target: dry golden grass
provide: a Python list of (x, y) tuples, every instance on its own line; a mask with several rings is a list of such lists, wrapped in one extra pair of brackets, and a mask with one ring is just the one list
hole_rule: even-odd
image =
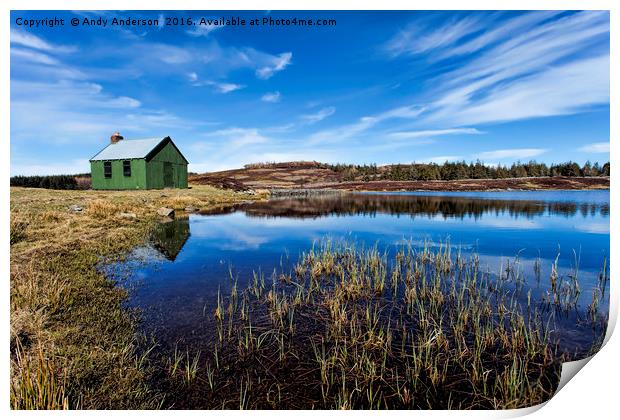
[(200, 199), (192, 196), (184, 195), (177, 195), (166, 199), (162, 202), (164, 206), (172, 208), (176, 210), (183, 209), (190, 206), (194, 207), (198, 207), (202, 204)]
[(115, 204), (103, 199), (95, 199), (88, 204), (87, 211), (92, 217), (99, 218), (105, 218), (110, 217), (119, 212), (119, 207)]
[[(135, 333), (135, 319), (120, 306), (127, 292), (115, 286), (95, 269), (101, 258), (118, 256), (145, 240), (148, 232), (159, 217), (156, 212), (159, 207), (171, 206), (177, 209), (190, 205), (205, 210), (214, 207), (260, 197), (220, 190), (207, 186), (197, 186), (187, 190), (115, 191), (66, 191), (20, 188), (11, 188), (11, 407), (17, 409), (42, 408), (153, 408), (159, 403), (159, 396), (152, 393), (147, 385), (148, 370), (137, 354), (138, 338)], [(135, 219), (119, 218), (120, 211), (136, 213)], [(69, 211), (71, 205), (81, 206), (82, 212)]]

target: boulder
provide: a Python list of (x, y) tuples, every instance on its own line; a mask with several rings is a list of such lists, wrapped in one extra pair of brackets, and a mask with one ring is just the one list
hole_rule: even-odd
[(197, 211), (198, 209), (196, 207), (192, 206), (188, 206), (186, 207), (185, 207), (184, 211), (187, 212), (192, 213)]
[(175, 216), (175, 212), (174, 209), (165, 207), (162, 207), (158, 209), (157, 212), (160, 216), (169, 217), (173, 218)]
[(120, 212), (119, 215), (119, 217), (126, 219), (136, 219), (137, 217), (138, 216), (134, 213), (130, 212)]
[(74, 204), (69, 207), (69, 211), (77, 213), (78, 212), (82, 212), (83, 208), (81, 206)]

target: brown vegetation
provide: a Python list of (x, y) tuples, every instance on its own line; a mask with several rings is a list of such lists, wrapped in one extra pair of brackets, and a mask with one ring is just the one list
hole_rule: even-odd
[(327, 183), (338, 183), (342, 181), (342, 175), (315, 162), (288, 162), (279, 164), (255, 164), (247, 165), (242, 169), (230, 170), (218, 172), (190, 175), (190, 182), (197, 184), (220, 186), (237, 190), (250, 189), (295, 188), (304, 188)]
[(496, 191), (504, 190), (597, 189), (609, 189), (610, 182), (608, 176), (585, 177), (577, 176), (552, 176), (485, 179), (423, 180), (399, 180), (381, 179), (393, 166), (380, 167), (376, 169), (378, 173), (383, 175), (367, 179), (363, 176), (349, 177), (346, 171), (342, 171), (332, 166), (315, 162), (287, 162), (274, 164), (246, 164), (244, 168), (217, 172), (190, 175), (190, 182), (197, 184), (207, 185), (239, 191), (250, 189), (338, 189), (358, 191)]
[(610, 185), (609, 177), (588, 178), (584, 177), (542, 177), (538, 178), (481, 179), (475, 180), (431, 181), (381, 181), (359, 182), (346, 182), (335, 185), (330, 185), (329, 188), (342, 189), (356, 191), (494, 191), (517, 190), (558, 190), (609, 189)]

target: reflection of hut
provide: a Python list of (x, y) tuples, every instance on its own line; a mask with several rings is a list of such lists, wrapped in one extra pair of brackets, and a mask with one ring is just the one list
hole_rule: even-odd
[(169, 260), (174, 261), (188, 239), (190, 234), (189, 218), (179, 218), (160, 223), (154, 228), (151, 234), (151, 239), (154, 247), (162, 253)]

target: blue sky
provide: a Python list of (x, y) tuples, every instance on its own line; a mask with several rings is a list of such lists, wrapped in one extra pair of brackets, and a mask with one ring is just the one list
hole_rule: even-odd
[[(189, 160), (191, 171), (208, 171), (239, 167), (250, 162), (300, 160), (377, 164), (479, 159), (489, 164), (535, 159), (550, 163), (570, 160), (606, 162), (609, 157), (609, 12), (170, 12), (11, 12), (11, 174), (44, 174), (88, 172), (88, 159), (108, 143), (110, 134), (118, 129), (127, 139), (170, 135)], [(154, 18), (240, 16), (248, 21), (254, 18), (336, 18), (337, 26), (307, 27), (194, 26), (190, 27), (109, 27), (113, 17)], [(108, 18), (108, 27), (26, 28), (15, 23), (17, 17), (34, 19), (51, 17)]]

